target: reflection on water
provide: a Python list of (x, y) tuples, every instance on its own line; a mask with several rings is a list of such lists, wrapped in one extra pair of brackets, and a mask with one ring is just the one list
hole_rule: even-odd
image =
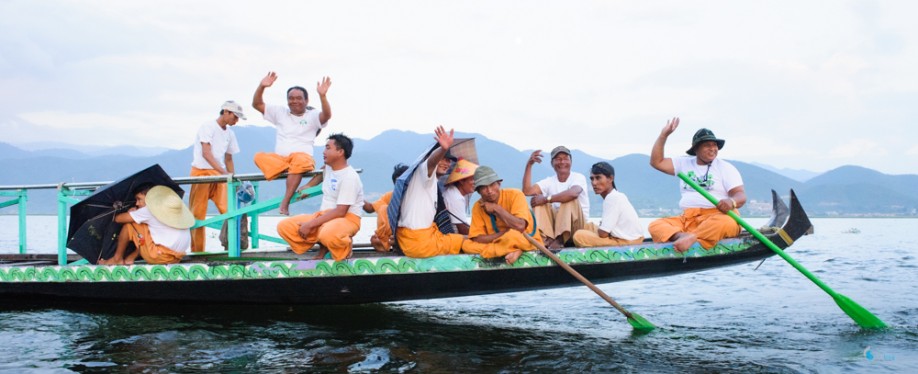
[[(918, 245), (910, 236), (918, 220), (872, 219), (815, 219), (816, 234), (799, 240), (788, 253), (828, 284), (882, 318), (892, 327), (884, 332), (862, 331), (836, 306), (832, 299), (778, 257), (769, 258), (757, 271), (753, 263), (689, 274), (600, 285), (602, 289), (626, 307), (644, 316), (660, 328), (646, 335), (635, 335), (623, 317), (584, 287), (425, 301), (341, 307), (309, 307), (228, 305), (0, 305), (0, 371), (159, 372), (300, 372), (307, 371), (464, 372), (529, 371), (662, 372), (676, 371), (703, 372), (913, 372), (918, 365), (918, 278)], [(859, 234), (841, 233), (856, 226)]]

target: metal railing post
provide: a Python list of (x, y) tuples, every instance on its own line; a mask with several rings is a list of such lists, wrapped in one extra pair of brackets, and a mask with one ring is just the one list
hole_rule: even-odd
[(67, 265), (66, 244), (67, 222), (67, 217), (68, 197), (65, 192), (70, 190), (61, 185), (58, 189), (58, 237), (58, 264), (62, 266)]
[(20, 189), (19, 192), (18, 204), (19, 232), (19, 254), (25, 254), (27, 250), (27, 230), (26, 211), (27, 213), (26, 204), (28, 199), (27, 197), (27, 189)]
[[(249, 216), (250, 228), (249, 236), (250, 244), (250, 248), (255, 249), (259, 248), (259, 214), (257, 213)], [(253, 182), (254, 194), (251, 204), (254, 205), (258, 203), (259, 189), (259, 181)]]
[(238, 182), (234, 181), (232, 174), (228, 174), (226, 184), (227, 192), (227, 211), (231, 216), (225, 221), (227, 237), (227, 249), (229, 257), (238, 257), (241, 255), (238, 223), (240, 220), (235, 214), (237, 207), (237, 201), (236, 188)]

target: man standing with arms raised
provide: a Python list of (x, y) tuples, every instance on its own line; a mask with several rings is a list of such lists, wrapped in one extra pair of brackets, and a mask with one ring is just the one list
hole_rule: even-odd
[(719, 150), (724, 146), (725, 140), (716, 138), (711, 130), (704, 128), (698, 130), (693, 137), (692, 146), (686, 153), (692, 157), (664, 158), (664, 146), (668, 136), (674, 132), (679, 124), (679, 118), (672, 118), (662, 130), (652, 149), (650, 160), (651, 167), (670, 175), (684, 173), (720, 201), (714, 206), (703, 196), (680, 180), (681, 199), (679, 205), (684, 210), (681, 216), (661, 218), (652, 222), (649, 226), (649, 232), (655, 242), (673, 241), (673, 248), (679, 252), (685, 252), (698, 241), (704, 249), (713, 248), (720, 239), (739, 236), (740, 226), (726, 213), (731, 210), (735, 211), (747, 201), (741, 176), (737, 169), (730, 163), (717, 158)]
[(288, 172), (285, 195), (279, 206), (279, 214), (289, 216), (289, 203), (301, 181), (304, 174), (315, 169), (315, 162), (312, 156), (314, 140), (318, 134), (326, 125), (332, 114), (326, 95), (331, 84), (330, 77), (324, 77), (315, 87), (322, 105), (320, 111), (308, 106), (308, 95), (304, 87), (296, 86), (287, 89), (287, 107), (265, 104), (263, 97), (264, 90), (273, 85), (277, 78), (276, 72), (269, 72), (261, 81), (255, 92), (252, 105), (257, 110), (263, 114), (265, 119), (275, 125), (277, 130), (275, 153), (258, 152), (253, 160), (267, 179), (272, 180), (284, 172)]

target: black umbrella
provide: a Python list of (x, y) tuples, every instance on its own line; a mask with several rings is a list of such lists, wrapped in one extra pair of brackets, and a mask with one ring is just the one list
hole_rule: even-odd
[(71, 207), (67, 247), (83, 257), (91, 263), (96, 264), (98, 260), (110, 258), (114, 253), (117, 242), (117, 236), (122, 226), (114, 222), (114, 218), (117, 214), (125, 212), (135, 205), (135, 190), (139, 187), (145, 185), (164, 185), (173, 189), (181, 197), (185, 193), (158, 164), (147, 168), (130, 176), (99, 188), (91, 195)]

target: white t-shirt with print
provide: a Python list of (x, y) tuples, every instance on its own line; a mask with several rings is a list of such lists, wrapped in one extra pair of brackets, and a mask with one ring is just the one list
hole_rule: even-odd
[(320, 123), (320, 118), (321, 110), (316, 109), (308, 110), (301, 116), (294, 115), (290, 112), (288, 107), (272, 105), (267, 105), (264, 114), (264, 119), (275, 125), (277, 129), (275, 153), (285, 157), (295, 152), (305, 153), (311, 155), (313, 154), (313, 149), (314, 141), (319, 131), (327, 125)]
[(630, 240), (635, 240), (643, 237), (643, 229), (641, 225), (635, 209), (627, 197), (627, 196), (617, 190), (613, 189), (603, 200), (602, 213), (599, 229), (608, 233), (615, 238)]
[(223, 130), (215, 120), (206, 122), (200, 127), (195, 137), (193, 148), (193, 157), (192, 166), (199, 169), (214, 169), (204, 157), (202, 143), (206, 143), (210, 144), (212, 154), (216, 161), (225, 169), (225, 154), (235, 154), (240, 152), (239, 146), (233, 130), (228, 126)]
[(354, 168), (349, 165), (339, 170), (335, 171), (326, 165), (324, 168), (323, 180), (322, 184), (323, 198), (320, 210), (325, 210), (332, 209), (340, 205), (349, 205), (348, 213), (352, 213), (362, 217), (364, 198), (363, 186), (359, 175)]
[[(565, 182), (560, 182), (556, 175), (551, 176), (539, 181), (536, 183), (541, 189), (543, 196), (547, 197), (567, 190), (577, 184), (582, 189), (577, 199), (583, 211), (583, 217), (589, 217), (590, 205), (587, 189), (587, 180), (584, 175), (576, 172), (572, 172)], [(557, 209), (561, 204), (552, 202), (553, 208)]]
[(151, 240), (155, 243), (166, 247), (178, 252), (186, 253), (191, 244), (191, 237), (189, 229), (177, 229), (164, 224), (154, 217), (147, 207), (143, 207), (128, 213), (136, 223), (143, 223), (147, 224), (150, 232)]
[[(717, 158), (709, 165), (698, 165), (695, 156), (681, 157), (673, 159), (674, 170), (676, 174), (683, 172), (718, 200), (729, 198), (728, 191), (743, 184), (742, 178), (736, 167), (726, 161)], [(679, 206), (683, 209), (692, 208), (712, 208), (716, 206), (680, 179), (679, 184), (681, 195)]]

